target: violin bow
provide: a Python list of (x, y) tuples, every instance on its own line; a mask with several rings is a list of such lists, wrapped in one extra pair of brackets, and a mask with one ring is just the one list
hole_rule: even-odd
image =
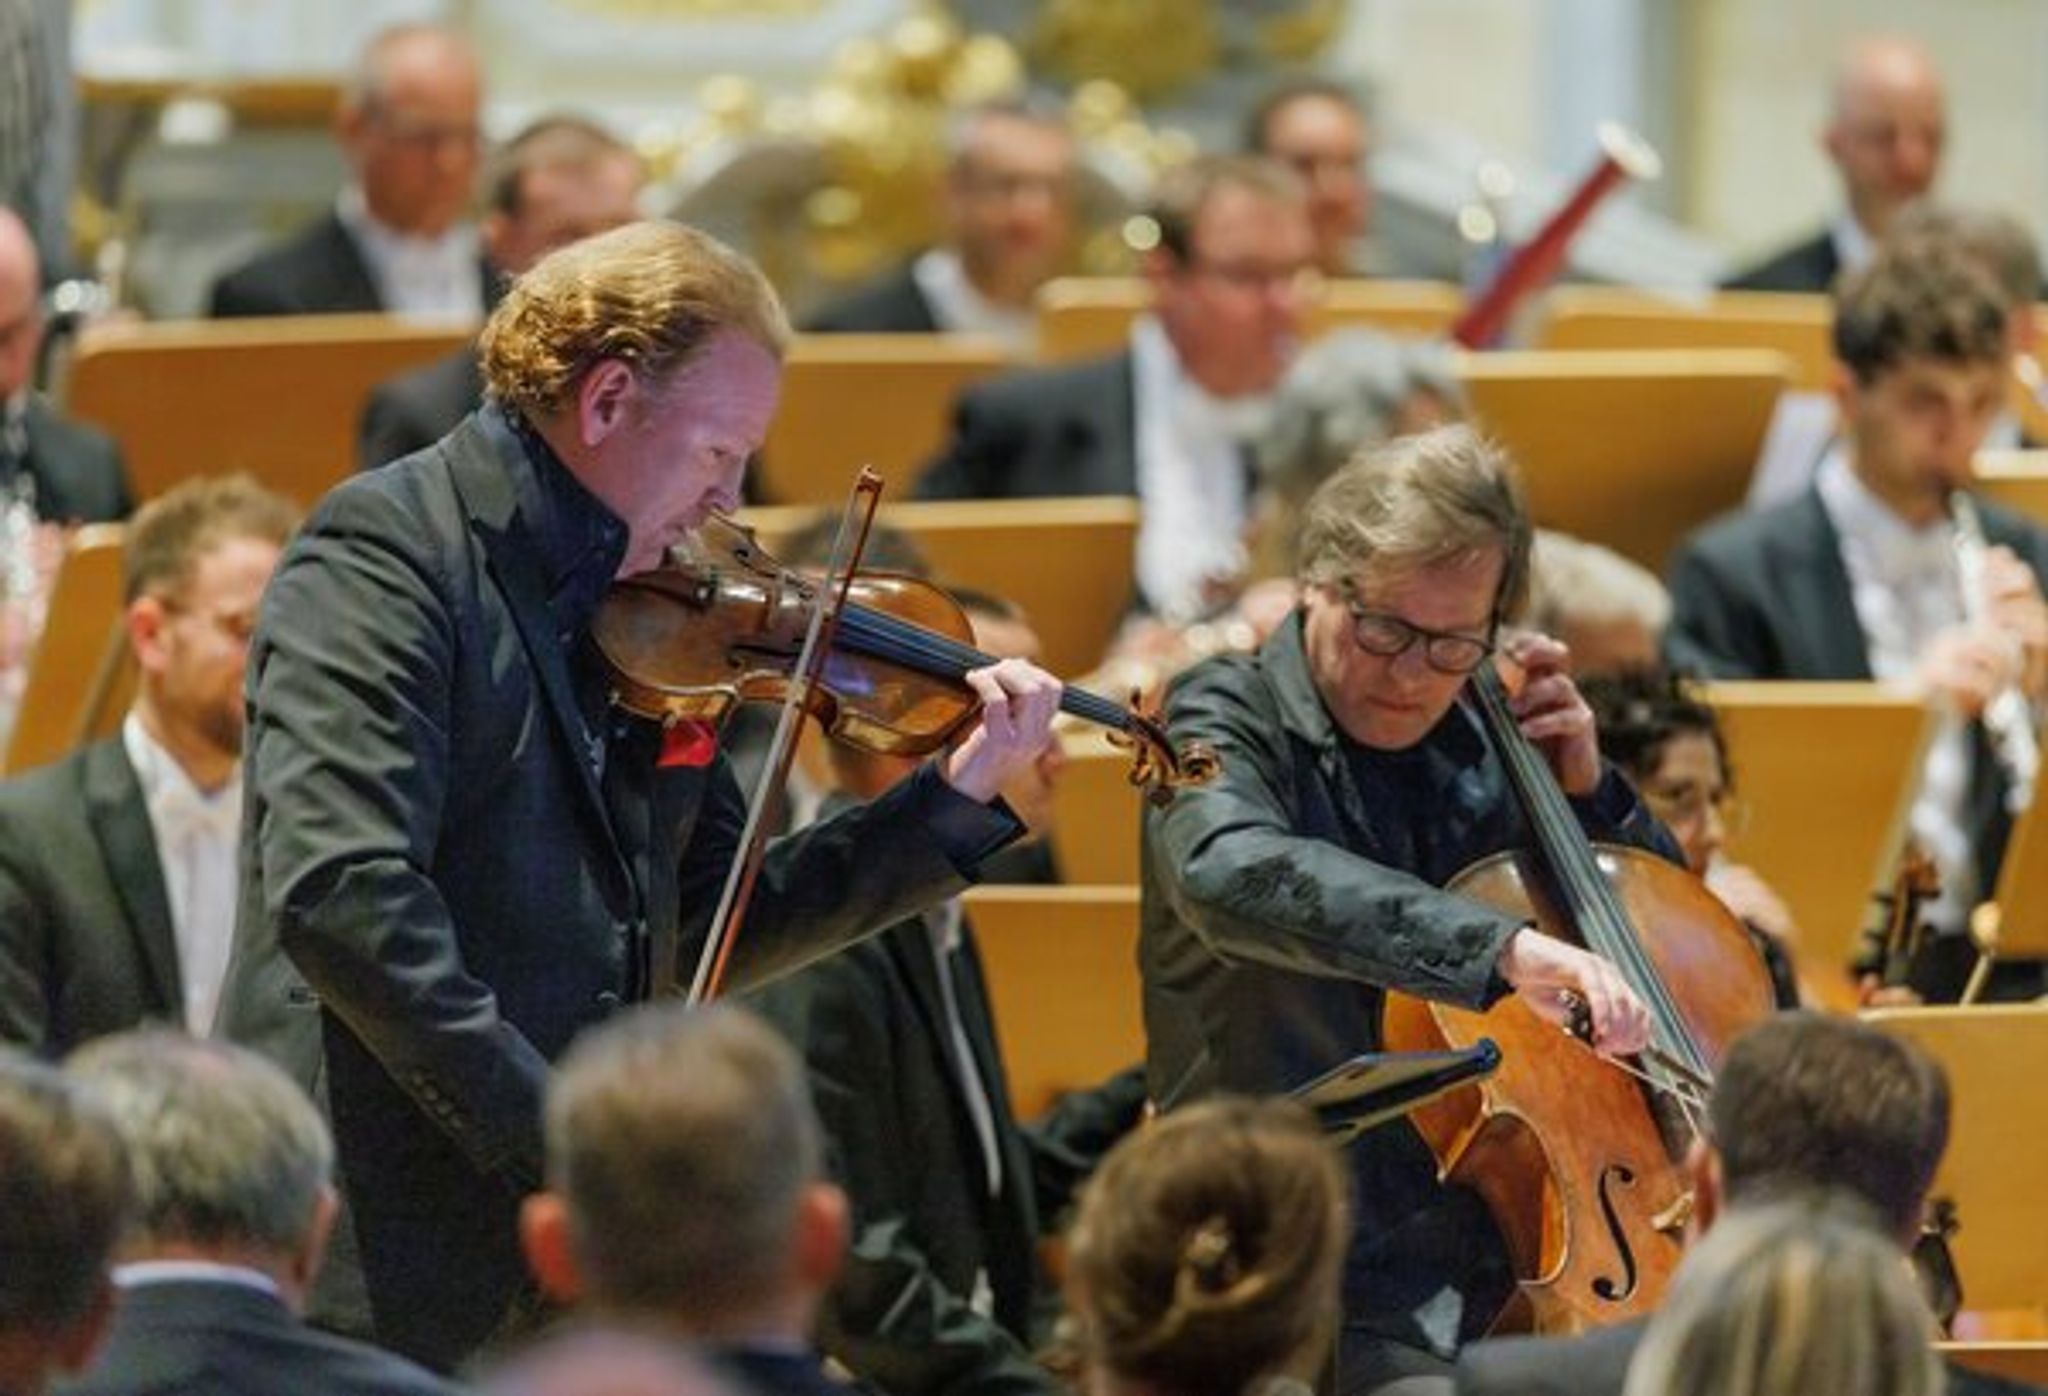
[(686, 1003), (693, 1006), (719, 997), (733, 949), (761, 868), (767, 840), (767, 811), (789, 776), (806, 709), (805, 701), (829, 657), (838, 620), (865, 546), (882, 490), (882, 480), (870, 467), (861, 467), (835, 535), (831, 560), (780, 710), (775, 732), (751, 797), (738, 853), (729, 871), (687, 994)]

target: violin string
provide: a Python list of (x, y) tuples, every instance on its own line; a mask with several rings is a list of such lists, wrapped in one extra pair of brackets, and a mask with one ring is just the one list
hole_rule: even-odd
[[(873, 608), (849, 605), (842, 614), (839, 634), (853, 646), (875, 657), (926, 672), (936, 672), (955, 679), (969, 670), (995, 664), (997, 659), (959, 642)], [(1120, 706), (1096, 694), (1069, 685), (1063, 687), (1060, 709), (1095, 723), (1120, 730), (1128, 728), (1128, 717)]]

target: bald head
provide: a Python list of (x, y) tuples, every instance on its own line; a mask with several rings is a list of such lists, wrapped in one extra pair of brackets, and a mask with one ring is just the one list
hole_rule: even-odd
[(0, 205), (0, 401), (4, 401), (29, 383), (41, 339), (40, 270), (36, 249), (28, 228), (16, 213)]
[(1875, 238), (1884, 235), (1894, 213), (1928, 191), (1937, 176), (1945, 138), (1946, 110), (1941, 80), (1930, 55), (1918, 42), (1897, 36), (1871, 36), (1857, 41), (1846, 53), (1836, 77), (1824, 146), (1841, 174), (1848, 203), (1858, 222)]
[(414, 236), (439, 236), (461, 216), (471, 198), (482, 151), (480, 120), (483, 78), (474, 52), (463, 36), (434, 25), (406, 24), (381, 31), (365, 47), (336, 118), (336, 132), (372, 215), (392, 229)]

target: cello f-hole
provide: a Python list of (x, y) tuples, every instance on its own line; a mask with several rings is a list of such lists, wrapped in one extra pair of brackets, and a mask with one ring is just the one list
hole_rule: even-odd
[(1592, 1289), (1598, 1298), (1611, 1303), (1625, 1302), (1636, 1292), (1639, 1276), (1639, 1268), (1613, 1195), (1613, 1189), (1632, 1187), (1636, 1181), (1636, 1173), (1625, 1165), (1615, 1164), (1603, 1170), (1598, 1185), (1601, 1213), (1623, 1271), (1620, 1280), (1607, 1276), (1594, 1278)]

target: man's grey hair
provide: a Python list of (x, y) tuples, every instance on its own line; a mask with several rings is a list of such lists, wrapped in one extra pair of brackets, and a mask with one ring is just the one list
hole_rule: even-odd
[(1535, 533), (1527, 625), (1555, 637), (1577, 626), (1633, 620), (1653, 635), (1661, 634), (1669, 620), (1672, 604), (1668, 591), (1654, 573), (1612, 549), (1556, 531), (1540, 529)]
[(1306, 348), (1289, 368), (1276, 394), (1271, 424), (1258, 440), (1256, 462), (1263, 481), (1289, 499), (1305, 500), (1315, 487), (1354, 457), (1361, 448), (1381, 443), (1394, 434), (1402, 409), (1419, 393), (1431, 394), (1453, 410), (1461, 410), (1465, 399), (1451, 350), (1438, 344), (1352, 328), (1329, 333)]
[(637, 1008), (578, 1039), (550, 1086), (545, 1121), (548, 1184), (566, 1203), (572, 1252), (599, 1306), (627, 1312), (725, 1314), (769, 1300), (788, 1266), (801, 1193), (822, 1175), (822, 1144), (801, 1061), (764, 1022), (739, 1007), (665, 1004)]
[(287, 1255), (302, 1245), (333, 1171), (334, 1151), (327, 1125), (310, 1099), (279, 1067), (253, 1052), (224, 1041), (199, 1039), (167, 1029), (144, 1029), (102, 1038), (76, 1051), (66, 1065), (86, 1096), (106, 1111), (127, 1148), (137, 1192), (134, 1238), (142, 1248), (173, 1242), (196, 1247), (247, 1247)]
[(131, 1179), (116, 1132), (100, 1111), (55, 1069), (9, 1047), (0, 1046), (0, 1333), (51, 1332), (75, 1323), (87, 1315), (106, 1281), (106, 1267), (123, 1229), (131, 1199)]

